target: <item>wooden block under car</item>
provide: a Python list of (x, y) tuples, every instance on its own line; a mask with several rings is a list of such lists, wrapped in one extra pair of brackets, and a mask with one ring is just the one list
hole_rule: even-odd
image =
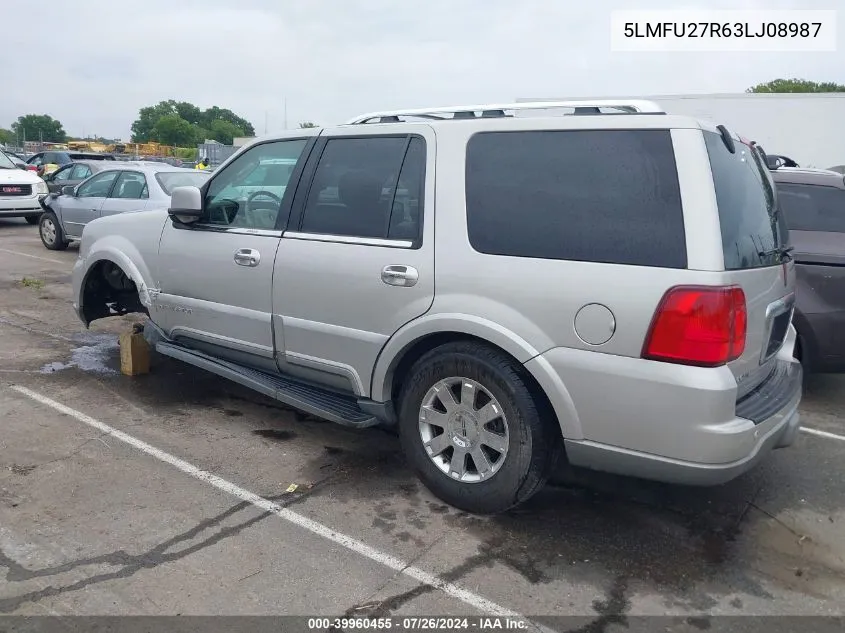
[(120, 335), (119, 339), (121, 363), (121, 373), (131, 376), (150, 373), (150, 348), (142, 333), (134, 331), (124, 333)]

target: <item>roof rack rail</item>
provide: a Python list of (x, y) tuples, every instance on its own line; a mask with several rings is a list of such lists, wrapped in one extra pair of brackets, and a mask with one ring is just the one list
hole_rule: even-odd
[(347, 121), (347, 125), (374, 123), (398, 122), (400, 117), (411, 117), (435, 120), (468, 119), (478, 118), (477, 112), (483, 118), (506, 117), (514, 115), (506, 112), (565, 108), (572, 109), (574, 115), (591, 115), (602, 114), (602, 109), (616, 110), (615, 114), (665, 114), (664, 110), (655, 102), (646, 100), (630, 100), (608, 99), (604, 100), (541, 101), (497, 104), (478, 104), (373, 112), (357, 116)]

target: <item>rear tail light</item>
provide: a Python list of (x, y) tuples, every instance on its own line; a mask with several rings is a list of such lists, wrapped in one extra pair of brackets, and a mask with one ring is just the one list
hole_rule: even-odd
[(31, 171), (38, 171), (38, 167), (34, 165), (26, 165), (26, 170)]
[(747, 325), (747, 313), (744, 291), (739, 287), (680, 286), (671, 289), (664, 295), (653, 318), (643, 350), (642, 356), (647, 359), (680, 364), (710, 367), (723, 365), (740, 357), (744, 353)]

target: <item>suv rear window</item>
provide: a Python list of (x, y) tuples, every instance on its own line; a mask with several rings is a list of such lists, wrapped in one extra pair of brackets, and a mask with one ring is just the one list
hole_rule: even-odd
[(738, 270), (781, 265), (781, 249), (785, 246), (788, 236), (785, 224), (776, 211), (778, 202), (773, 181), (767, 169), (762, 164), (758, 154), (745, 144), (736, 142), (736, 153), (731, 154), (719, 134), (711, 132), (704, 133), (714, 184), (720, 221), (725, 270)]
[(783, 212), (787, 223), (790, 229), (801, 231), (834, 232), (845, 233), (845, 190), (829, 186), (796, 184), (790, 183), (779, 183), (777, 186), (780, 208)]
[(682, 207), (671, 136), (669, 130), (578, 130), (568, 131), (483, 132), (475, 135), (468, 141), (466, 169), (466, 198), (469, 241), (475, 250), (487, 254), (674, 268), (686, 268), (687, 262)]

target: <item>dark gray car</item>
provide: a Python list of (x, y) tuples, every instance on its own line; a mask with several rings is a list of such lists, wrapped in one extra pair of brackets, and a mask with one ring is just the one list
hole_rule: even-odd
[(60, 193), (63, 187), (68, 186), (75, 186), (94, 174), (114, 166), (114, 162), (110, 161), (92, 160), (80, 160), (66, 165), (42, 178), (47, 183), (49, 191), (56, 194)]
[(772, 172), (778, 191), (779, 204), (788, 225), (797, 271), (796, 305), (793, 321), (798, 333), (797, 352), (806, 372), (845, 372), (845, 175), (833, 171), (798, 168), (780, 168)]

